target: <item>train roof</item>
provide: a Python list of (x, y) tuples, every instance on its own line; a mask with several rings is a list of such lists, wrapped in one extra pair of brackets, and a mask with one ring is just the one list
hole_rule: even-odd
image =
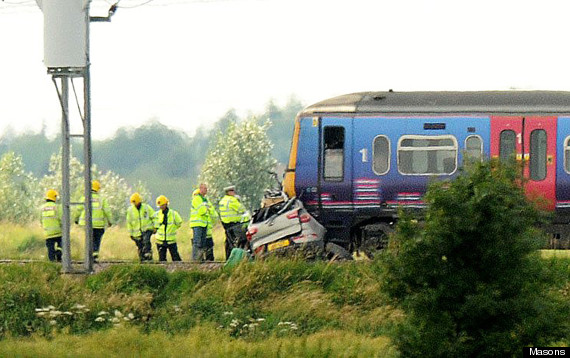
[(560, 91), (514, 91), (432, 92), (402, 92), (388, 91), (386, 92), (363, 92), (344, 95), (328, 99), (309, 106), (300, 112), (299, 116), (311, 116), (325, 113), (348, 114), (398, 114), (415, 113), (420, 114), (467, 113), (525, 114), (570, 114), (570, 92)]

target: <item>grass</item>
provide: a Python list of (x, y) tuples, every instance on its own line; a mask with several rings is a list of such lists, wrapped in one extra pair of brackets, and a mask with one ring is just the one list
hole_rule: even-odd
[[(383, 292), (381, 278), (382, 268), (380, 261), (360, 260), (356, 262), (334, 263), (274, 259), (257, 262), (244, 262), (232, 270), (166, 272), (165, 268), (152, 265), (119, 265), (90, 276), (60, 275), (60, 265), (47, 262), (0, 265), (0, 356), (29, 357), (91, 357), (124, 356), (129, 357), (180, 356), (180, 352), (192, 352), (191, 356), (212, 357), (239, 357), (243, 356), (278, 357), (368, 357), (396, 357), (397, 353), (386, 336), (403, 317), (403, 313), (391, 306)], [(5, 224), (0, 226), (3, 255), (16, 258), (46, 258), (40, 226), (25, 227)], [(570, 296), (570, 255), (565, 251), (543, 250), (542, 255), (553, 278), (550, 297), (561, 303)], [(102, 256), (107, 259), (124, 259), (136, 261), (136, 249), (123, 227), (111, 227), (104, 236)], [(190, 231), (186, 224), (179, 232), (180, 251), (186, 261), (190, 256)], [(73, 251), (76, 258), (82, 257), (82, 228), (73, 227)], [(216, 258), (223, 258), (223, 230), (218, 227), (215, 233)], [(570, 340), (568, 336), (557, 345), (568, 345)]]
[[(89, 357), (123, 356), (130, 357), (179, 356), (181, 352), (192, 352), (191, 356), (214, 357), (222, 356), (235, 357), (247, 356), (272, 357), (364, 357), (368, 356), (393, 357), (398, 356), (387, 336), (404, 315), (390, 305), (383, 292), (380, 278), (382, 267), (378, 261), (363, 261), (338, 264), (275, 259), (257, 262), (245, 262), (230, 271), (218, 270), (207, 272), (196, 270), (168, 273), (165, 268), (152, 265), (119, 265), (90, 276), (60, 275), (60, 265), (47, 262), (0, 265), (0, 356), (29, 357)], [(570, 286), (570, 258), (547, 258), (547, 268), (554, 278), (550, 294), (560, 302), (562, 297), (568, 297)], [(558, 344), (567, 345), (570, 341), (568, 336)]]
[[(23, 225), (11, 223), (0, 223), (0, 243), (3, 248), (0, 259), (24, 259), (47, 260), (47, 250), (45, 246), (45, 241), (41, 227), (38, 223)], [(107, 228), (103, 237), (100, 252), (101, 260), (127, 260), (138, 261), (137, 249), (124, 226), (114, 226)], [(179, 230), (177, 240), (179, 253), (184, 261), (190, 261), (192, 246), (191, 242), (192, 232), (188, 222), (185, 222)], [(73, 224), (71, 231), (71, 255), (73, 260), (84, 260), (84, 228)], [(214, 255), (216, 260), (225, 260), (225, 252), (224, 245), (225, 235), (222, 225), (216, 225), (213, 232), (214, 244)], [(153, 236), (153, 258), (158, 259), (155, 242)]]
[(544, 258), (555, 258), (566, 259), (570, 259), (570, 250), (541, 250), (541, 256)]
[(145, 334), (134, 328), (118, 328), (102, 332), (93, 333), (85, 336), (60, 335), (52, 340), (37, 337), (26, 339), (15, 339), (0, 341), (0, 350), (5, 356), (16, 357), (177, 357), (183, 356), (202, 357), (371, 357), (396, 357), (397, 353), (389, 344), (389, 340), (384, 337), (372, 337), (340, 331), (326, 331), (308, 335), (304, 337), (289, 337), (285, 338), (273, 337), (257, 342), (249, 342), (229, 337), (214, 327), (207, 325), (191, 329), (187, 334), (172, 336), (157, 332)]

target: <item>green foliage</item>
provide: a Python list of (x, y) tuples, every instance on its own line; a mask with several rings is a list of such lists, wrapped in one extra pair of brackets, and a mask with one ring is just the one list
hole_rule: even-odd
[(147, 332), (162, 331), (176, 335), (206, 324), (219, 328), (225, 335), (255, 341), (271, 336), (295, 336), (331, 329), (338, 329), (374, 335), (382, 334), (394, 320), (393, 310), (385, 306), (385, 297), (380, 293), (376, 263), (339, 265), (276, 260), (267, 262), (243, 263), (230, 274), (221, 270), (206, 272), (196, 270), (167, 273), (163, 267), (151, 265), (129, 265), (112, 267), (100, 273), (83, 278), (59, 276), (57, 265), (47, 263), (39, 265), (0, 265), (0, 306), (10, 308), (0, 312), (0, 327), (6, 327), (0, 337), (34, 334), (52, 337), (64, 331), (81, 333), (112, 328), (116, 324), (139, 327)]
[(272, 145), (266, 134), (270, 124), (269, 120), (260, 125), (254, 117), (238, 123), (230, 123), (226, 133), (218, 132), (215, 141), (212, 143), (204, 164), (200, 178), (200, 182), (206, 182), (209, 186), (209, 194), (216, 204), (223, 196), (223, 187), (231, 184), (236, 186), (236, 190), (245, 206), (251, 209), (261, 201), (263, 190), (271, 186), (271, 178), (268, 172), (274, 169), (276, 161), (271, 155)]
[(18, 153), (23, 159), (26, 169), (30, 171), (37, 176), (41, 176), (47, 173), (50, 158), (53, 153), (57, 153), (61, 145), (61, 137), (52, 138), (48, 138), (45, 132), (45, 126), (42, 126), (40, 133), (29, 132), (19, 135), (15, 135), (13, 131), (8, 130), (0, 139), (0, 154), (11, 152)]
[(304, 106), (298, 99), (292, 96), (284, 107), (280, 109), (272, 100), (267, 104), (264, 115), (268, 117), (272, 124), (267, 133), (274, 146), (272, 153), (275, 158), (281, 163), (288, 163), (290, 146), (293, 133), (294, 124), (294, 120), (298, 112), (302, 110)]
[[(197, 128), (192, 137), (179, 130), (169, 128), (152, 119), (138, 128), (119, 128), (112, 138), (93, 141), (93, 161), (102, 173), (115, 173), (132, 185), (140, 182), (148, 194), (145, 198), (149, 204), (153, 204), (154, 198), (149, 195), (151, 191), (155, 196), (165, 195), (170, 199), (171, 207), (186, 216), (190, 209), (190, 196), (194, 185), (198, 184), (198, 177), (215, 133), (227, 133), (230, 126), (243, 121), (234, 110), (229, 110), (226, 114), (211, 126)], [(0, 155), (12, 151), (19, 154), (28, 169), (38, 178), (46, 175), (51, 178), (47, 183), (42, 179), (43, 186), (57, 185), (60, 168), (51, 156), (59, 152), (61, 144), (60, 138), (47, 138), (43, 128), (39, 133), (26, 133), (19, 135), (9, 132), (0, 138)], [(287, 162), (289, 153), (295, 114), (303, 107), (299, 100), (292, 97), (285, 106), (280, 107), (270, 100), (263, 112), (254, 115), (259, 118), (268, 118), (272, 124), (267, 130), (267, 136), (273, 145), (271, 153), (281, 163)], [(71, 169), (74, 173), (71, 178), (78, 178), (81, 182), (80, 160), (72, 159)], [(77, 158), (83, 158), (81, 141), (73, 142)], [(117, 197), (117, 205), (127, 198)], [(75, 184), (71, 187), (81, 190), (81, 184)], [(73, 193), (74, 197), (81, 197), (82, 193)], [(34, 200), (33, 205), (38, 205)]]
[(37, 249), (45, 247), (45, 240), (41, 237), (36, 236), (32, 234), (32, 235), (27, 236), (20, 242), (19, 243), (17, 247), (18, 252), (26, 254), (26, 253), (30, 253)]
[[(101, 195), (107, 199), (111, 210), (113, 223), (123, 222), (125, 219), (125, 211), (129, 203), (130, 196), (133, 192), (138, 191), (144, 199), (149, 199), (151, 195), (144, 185), (139, 181), (134, 187), (128, 184), (126, 180), (115, 173), (111, 171), (103, 172), (99, 170), (96, 165), (92, 165), (92, 179), (98, 179), (101, 183)], [(84, 167), (78, 159), (71, 155), (69, 166), (70, 176), (70, 188), (71, 202), (79, 202), (84, 194), (84, 176), (83, 178)], [(40, 185), (43, 193), (49, 189), (54, 188), (61, 193), (62, 179), (62, 154), (57, 155), (53, 154), (50, 160), (49, 171), (41, 180)]]
[(38, 217), (39, 213), (35, 200), (39, 194), (38, 186), (36, 185), (37, 181), (32, 174), (25, 171), (22, 157), (12, 152), (8, 152), (0, 157), (0, 221), (25, 222), (31, 221)]
[[(193, 355), (203, 351), (205, 355), (225, 356), (234, 351), (247, 355), (248, 348), (262, 356), (272, 355), (315, 356), (367, 356), (376, 352), (393, 356), (397, 354), (384, 336), (403, 318), (402, 312), (389, 305), (381, 281), (383, 266), (381, 261), (364, 261), (339, 264), (284, 260), (271, 260), (263, 262), (243, 262), (230, 273), (221, 270), (205, 271), (193, 270), (168, 273), (164, 267), (157, 265), (118, 265), (89, 276), (59, 275), (61, 266), (49, 263), (0, 266), (0, 349), (8, 357), (13, 352), (27, 352), (31, 357), (36, 352), (63, 352), (77, 356), (106, 356), (107, 350), (115, 354), (125, 349), (127, 355), (147, 356), (159, 344), (161, 356), (179, 356), (182, 342), (191, 342)], [(570, 290), (570, 258), (546, 258), (546, 269), (554, 279), (546, 297), (538, 304), (541, 308), (553, 304), (559, 313), (568, 312), (568, 297)], [(560, 324), (560, 332), (544, 332), (546, 340), (564, 345), (570, 341), (568, 328)], [(17, 339), (26, 336), (34, 336), (34, 343)], [(551, 314), (537, 318), (540, 322), (552, 319)], [(412, 337), (418, 331), (410, 329)], [(44, 337), (55, 343), (50, 345)], [(529, 324), (537, 326), (533, 319)]]
[(103, 291), (107, 293), (133, 293), (139, 291), (150, 292), (155, 294), (161, 292), (167, 284), (169, 280), (166, 270), (162, 267), (142, 266), (129, 267), (127, 266), (115, 266), (97, 275), (88, 277), (86, 284), (88, 288), (94, 291)]
[(268, 337), (263, 340), (254, 342), (236, 339), (228, 336), (222, 331), (210, 325), (205, 325), (191, 330), (187, 334), (167, 335), (161, 332), (143, 333), (134, 328), (118, 328), (82, 336), (75, 336), (67, 334), (59, 335), (50, 340), (42, 339), (13, 339), (0, 341), (0, 350), (6, 357), (86, 357), (90, 358), (125, 357), (178, 357), (182, 356), (239, 358), (244, 357), (297, 357), (301, 358), (352, 357), (356, 358), (383, 357), (397, 357), (397, 353), (389, 344), (389, 340), (384, 337), (373, 338), (363, 334), (349, 333), (341, 330), (324, 332), (298, 337)]
[(428, 206), (423, 227), (406, 214), (398, 223), (397, 232), (385, 256), (385, 290), (399, 307), (406, 312), (406, 320), (394, 334), (394, 342), (405, 357), (444, 356), (456, 357), (473, 356), (519, 356), (521, 347), (526, 345), (543, 346), (560, 338), (563, 334), (564, 321), (568, 322), (568, 311), (556, 311), (564, 306), (555, 295), (548, 292), (549, 281), (538, 251), (541, 235), (535, 228), (542, 216), (526, 199), (517, 174), (521, 171), (515, 165), (504, 166), (494, 162), (468, 164), (459, 177), (450, 182), (439, 182), (431, 185), (425, 198)]

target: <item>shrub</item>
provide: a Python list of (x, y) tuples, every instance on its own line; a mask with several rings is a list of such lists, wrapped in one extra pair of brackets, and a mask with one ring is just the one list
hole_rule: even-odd
[(419, 225), (411, 216), (403, 214), (392, 242), (384, 257), (385, 275), (385, 290), (395, 303), (405, 311), (406, 319), (394, 333), (394, 342), (405, 357), (444, 356), (495, 356), (518, 355), (524, 345), (545, 345), (561, 336), (562, 320), (569, 318), (554, 311), (558, 307), (548, 294), (544, 263), (540, 259), (538, 249), (541, 245), (541, 233), (535, 228), (541, 220), (541, 215), (534, 205), (528, 202), (521, 187), (520, 170), (514, 164), (504, 165), (494, 162), (468, 164), (459, 177), (450, 182), (439, 182), (431, 185), (425, 198), (428, 205), (424, 225)]

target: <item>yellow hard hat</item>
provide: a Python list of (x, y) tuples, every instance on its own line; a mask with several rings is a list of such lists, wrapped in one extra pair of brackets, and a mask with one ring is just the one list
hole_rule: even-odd
[(49, 189), (46, 193), (46, 199), (49, 200), (56, 201), (56, 199), (58, 195), (57, 191), (53, 189)]
[(93, 180), (92, 183), (92, 191), (98, 192), (100, 190), (101, 186), (100, 182), (97, 180)]
[(142, 199), (139, 193), (137, 192), (135, 192), (130, 198), (130, 202), (136, 205), (141, 203), (142, 201)]
[(156, 199), (156, 203), (157, 207), (159, 207), (163, 205), (168, 204), (169, 202), (168, 198), (163, 195), (161, 195)]

